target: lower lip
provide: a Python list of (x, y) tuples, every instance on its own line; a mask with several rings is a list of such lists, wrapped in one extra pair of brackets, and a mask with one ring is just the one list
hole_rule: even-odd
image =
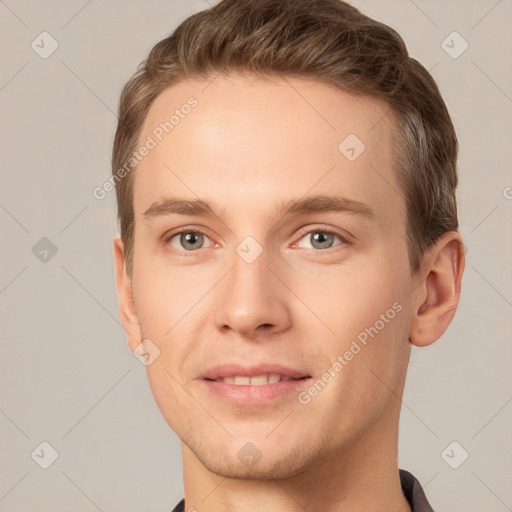
[(238, 385), (217, 381), (202, 379), (202, 381), (210, 393), (220, 398), (232, 403), (242, 405), (262, 405), (270, 402), (276, 399), (293, 393), (297, 394), (306, 387), (310, 385), (311, 377), (298, 380), (283, 381), (258, 386), (254, 385)]

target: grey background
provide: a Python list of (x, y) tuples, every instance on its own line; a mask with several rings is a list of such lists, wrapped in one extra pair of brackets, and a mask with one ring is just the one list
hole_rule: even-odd
[[(117, 230), (114, 192), (99, 202), (91, 191), (107, 179), (120, 89), (154, 45), (192, 12), (209, 7), (205, 0), (145, 1), (54, 1), (0, 0), (0, 140), (1, 144), (0, 235), (0, 331), (2, 356), (0, 365), (0, 511), (170, 511), (183, 495), (179, 440), (163, 420), (151, 394), (143, 365), (130, 353), (118, 316), (111, 241)], [(418, 476), (435, 511), (499, 512), (512, 510), (512, 371), (512, 284), (511, 273), (512, 163), (512, 0), (395, 0), (356, 0), (352, 3), (371, 16), (392, 26), (404, 37), (411, 54), (432, 70), (452, 115), (460, 141), (460, 229), (468, 249), (462, 299), (455, 320), (441, 340), (427, 348), (413, 349), (401, 414), (399, 465)], [(441, 43), (456, 30), (470, 45), (456, 60), (447, 54)], [(45, 60), (30, 45), (46, 30), (60, 46)], [(37, 455), (44, 440), (58, 452), (58, 459), (45, 470), (36, 463)], [(58, 249), (41, 262), (42, 238), (47, 237)], [(445, 43), (460, 51), (460, 38)], [(461, 462), (464, 449), (470, 456), (455, 470), (451, 466)]]

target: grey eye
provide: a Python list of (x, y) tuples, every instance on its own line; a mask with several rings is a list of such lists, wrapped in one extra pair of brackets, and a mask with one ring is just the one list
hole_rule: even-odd
[(304, 236), (300, 241), (307, 240), (311, 244), (312, 248), (317, 249), (328, 249), (334, 246), (334, 241), (337, 237), (340, 241), (341, 240), (340, 236), (336, 234), (321, 230), (315, 230), (317, 231), (312, 231)]
[[(179, 233), (173, 236), (170, 240), (171, 246), (180, 249), (191, 250), (193, 251), (202, 248), (204, 241), (205, 236), (201, 233), (190, 231), (187, 232)], [(178, 246), (174, 243), (175, 239), (178, 239)]]

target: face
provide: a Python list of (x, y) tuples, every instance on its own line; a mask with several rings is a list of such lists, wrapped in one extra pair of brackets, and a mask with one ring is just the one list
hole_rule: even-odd
[[(146, 368), (152, 391), (165, 420), (202, 464), (219, 475), (254, 479), (291, 476), (341, 452), (366, 434), (370, 428), (398, 413), (395, 394), (400, 396), (409, 354), (408, 336), (411, 310), (407, 297), (413, 286), (407, 254), (405, 206), (393, 170), (391, 123), (387, 106), (374, 99), (357, 97), (316, 82), (294, 79), (267, 81), (232, 75), (209, 82), (185, 81), (164, 91), (152, 105), (144, 124), (139, 143), (154, 142), (134, 174), (135, 229), (132, 291), (141, 338), (151, 340), (146, 348), (159, 356)], [(141, 339), (130, 341), (132, 350)]]

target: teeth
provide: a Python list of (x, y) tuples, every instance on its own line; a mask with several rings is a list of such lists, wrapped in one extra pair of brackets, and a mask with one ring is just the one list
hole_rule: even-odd
[[(263, 375), (261, 376), (257, 376), (250, 378), (250, 384), (253, 385), (257, 386), (264, 385), (269, 383), (267, 376)], [(235, 382), (236, 384), (236, 379)]]
[(269, 384), (277, 383), (281, 381), (288, 381), (293, 380), (291, 377), (278, 375), (279, 374), (272, 374), (268, 375), (263, 375), (251, 377), (244, 376), (226, 377), (217, 380), (228, 384), (243, 385), (252, 385), (257, 386)]

